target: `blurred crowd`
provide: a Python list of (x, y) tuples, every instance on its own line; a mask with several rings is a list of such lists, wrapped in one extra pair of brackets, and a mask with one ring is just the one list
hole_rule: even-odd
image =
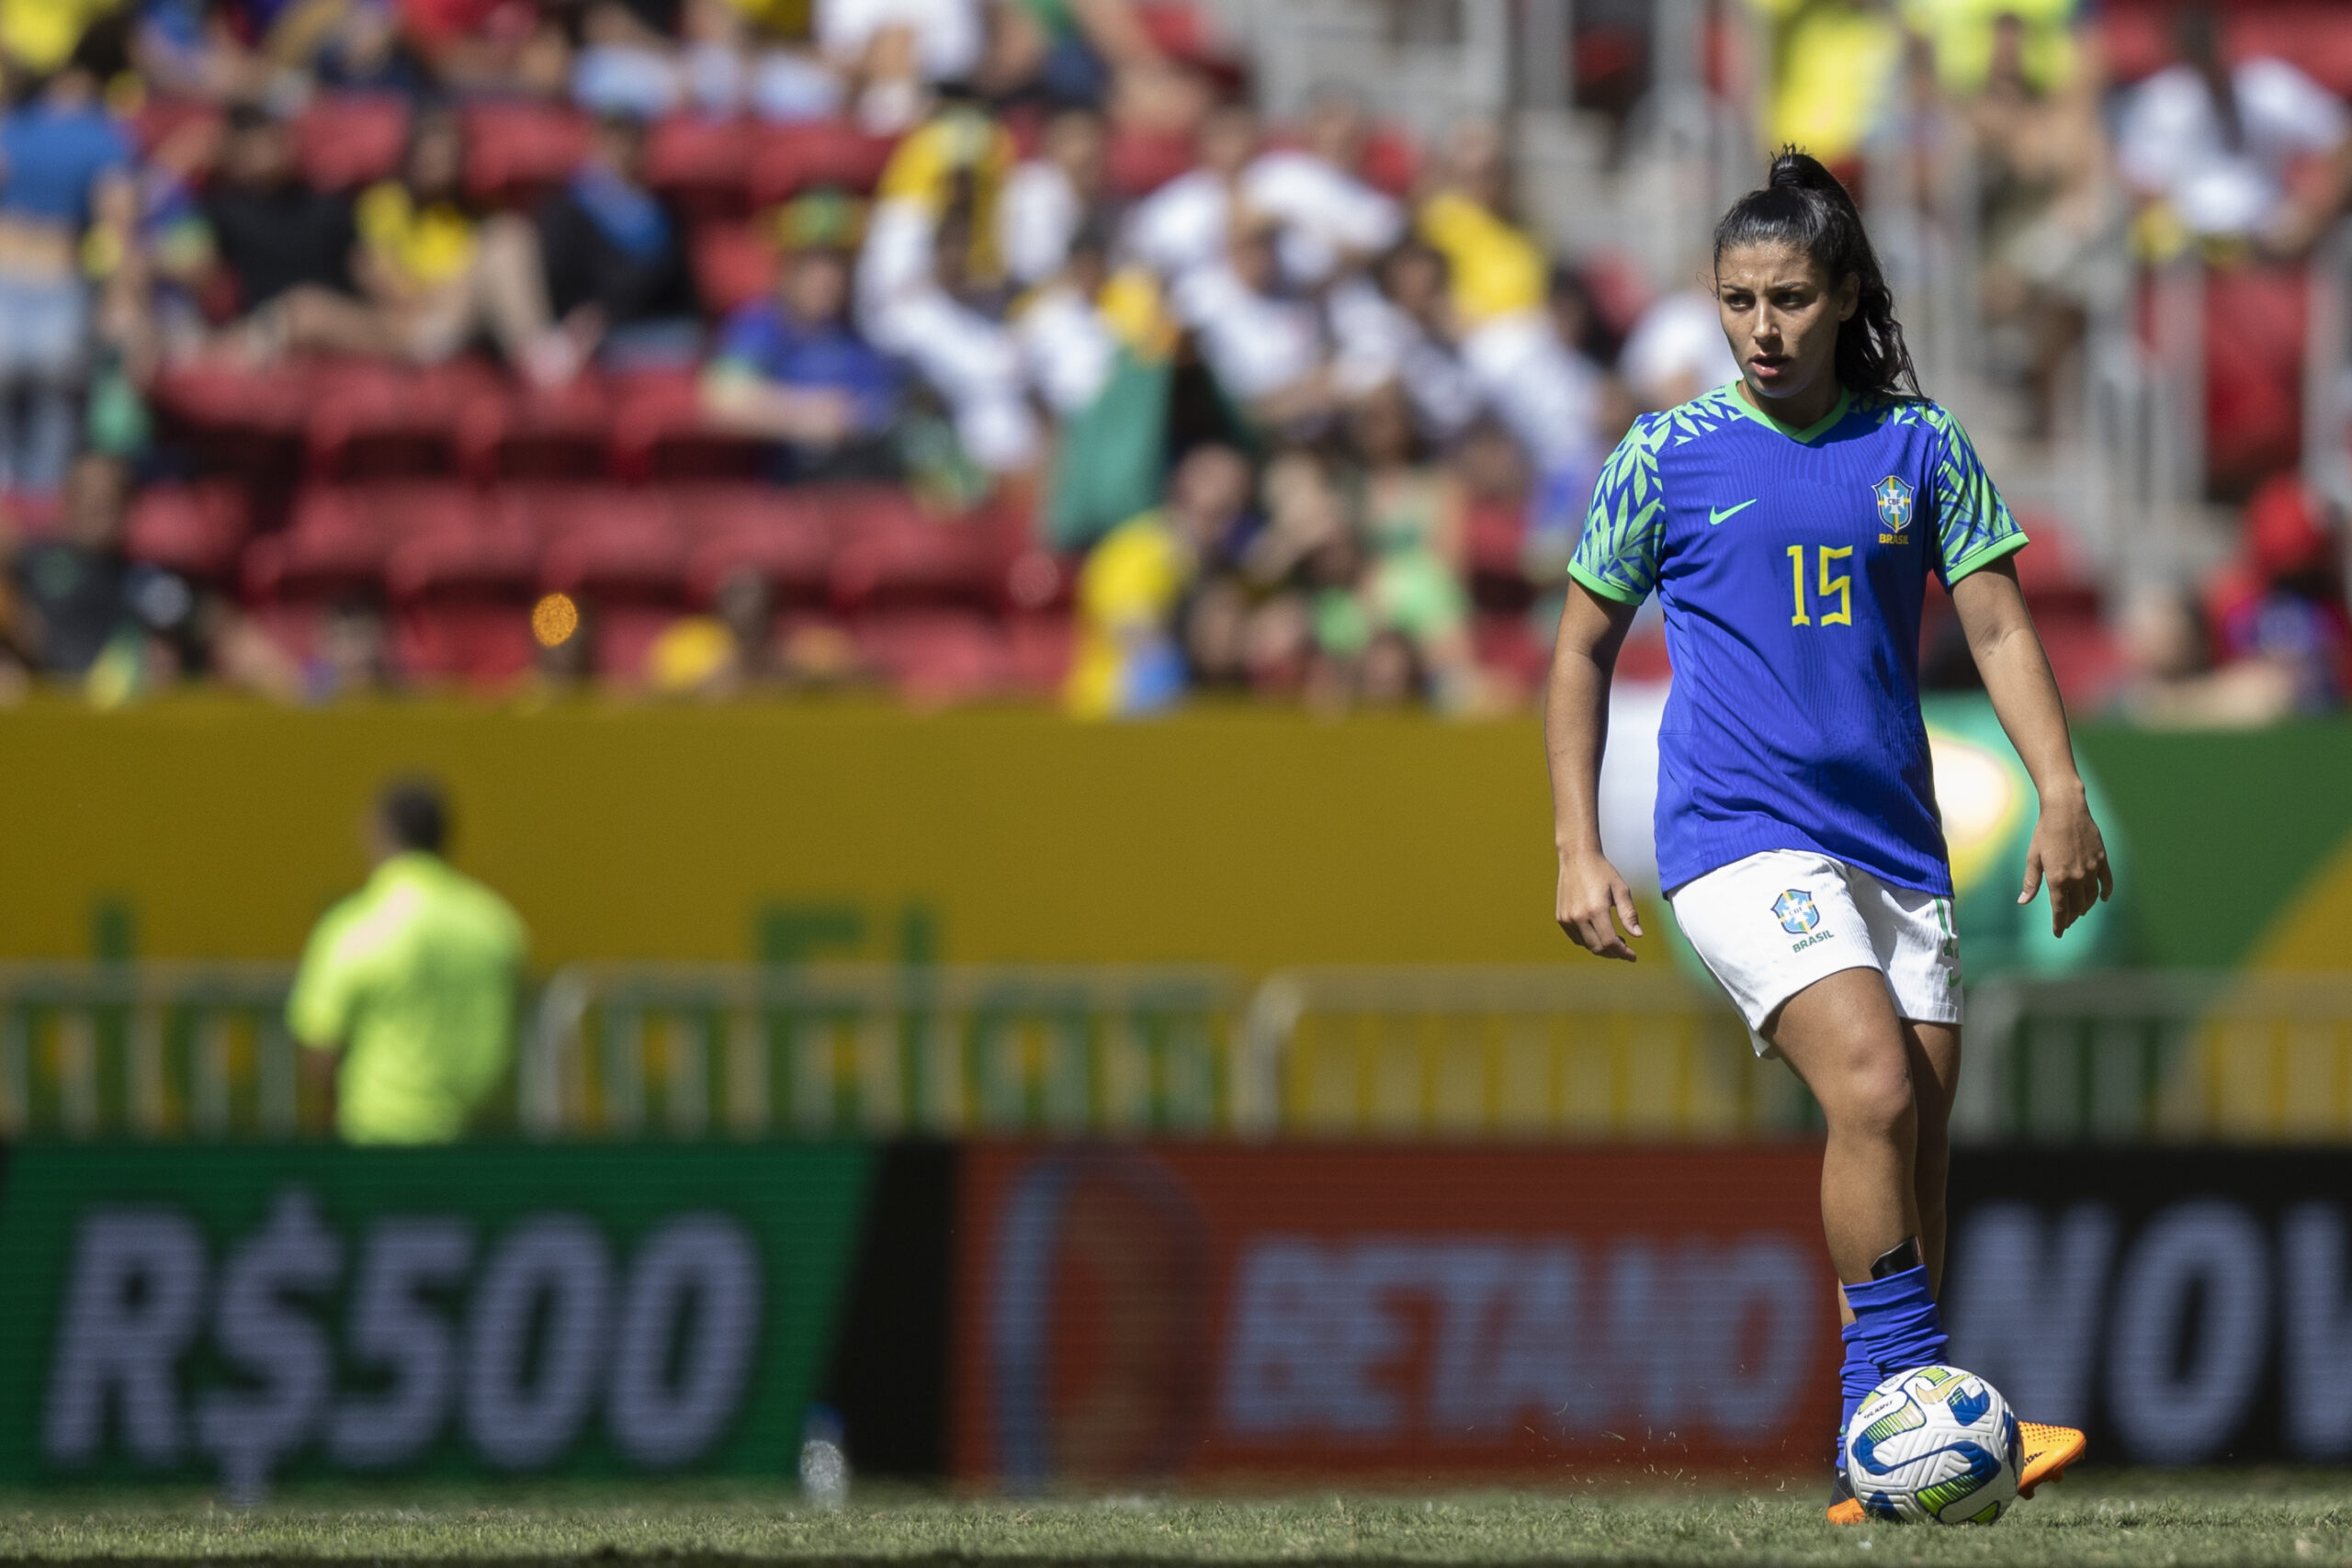
[[(0, 692), (51, 675), (111, 702), (194, 678), (310, 700), (402, 684), (581, 682), (690, 694), (879, 682), (946, 698), (1028, 692), (1092, 716), (1148, 714), (1200, 693), (1475, 714), (1525, 701), (1598, 464), (1637, 412), (1673, 404), (1735, 375), (1707, 294), (1651, 288), (1621, 255), (1555, 256), (1521, 213), (1509, 138), (1480, 120), (1418, 143), (1338, 86), (1270, 124), (1204, 9), (1151, 0), (0, 0), (0, 476), (12, 562), (0, 607)], [(2340, 90), (2188, 7), (2086, 17), (2073, 0), (1752, 0), (1766, 140), (1804, 142), (1877, 197), (1903, 184), (1925, 205), (1965, 150), (1984, 344), (2020, 441), (2066, 426), (2069, 378), (2094, 314), (2147, 267), (2187, 254), (2263, 292), (2305, 259), (2352, 192), (2352, 124)], [(2256, 502), (2243, 558), (2212, 585), (2157, 584), (2065, 650), (2062, 678), (2148, 715), (2256, 717), (2336, 705), (2351, 658), (2332, 509), (2290, 479), (2257, 340), (2231, 318), (2256, 439), (2216, 442), (2217, 471)], [(1586, 48), (1579, 96), (1608, 107), (1607, 51)], [(1653, 620), (1627, 653), (1633, 674), (1665, 673)], [(2052, 604), (2080, 586), (2051, 568)]]
[[(1979, 356), (2003, 400), (1972, 413), (1979, 431), (2027, 449), (2086, 431), (2084, 360), (2096, 320), (2124, 322), (2151, 355), (2170, 386), (2199, 421), (2206, 499), (2238, 514), (2227, 558), (2200, 576), (2128, 560), (2101, 604), (2086, 601), (2053, 519), (2028, 518), (2030, 530), (2058, 547), (2022, 566), (2070, 698), (2158, 723), (2242, 724), (2337, 708), (2352, 692), (2352, 628), (2346, 613), (2342, 502), (2305, 480), (2306, 398), (2326, 379), (2312, 357), (2327, 352), (2309, 307), (2314, 286), (2352, 287), (2345, 256), (2320, 246), (2352, 197), (2352, 10), (2241, 1), (2225, 6), (2171, 0), (2083, 6), (2074, 1), (1756, 0), (1769, 20), (1770, 139), (1803, 142), (1865, 187), (1878, 214), (1908, 204), (1971, 252)], [(1929, 648), (1929, 671), (1963, 684), (1972, 672)]]

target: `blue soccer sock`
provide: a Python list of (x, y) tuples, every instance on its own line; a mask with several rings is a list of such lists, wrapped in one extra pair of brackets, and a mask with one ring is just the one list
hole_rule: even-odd
[(1883, 1378), (1865, 1347), (1860, 1323), (1844, 1325), (1840, 1332), (1845, 1352), (1839, 1374), (1843, 1407), (1838, 1434), (1838, 1449), (1835, 1461), (1841, 1469), (1845, 1461), (1844, 1446), (1855, 1413), (1863, 1400), (1873, 1391)]
[(1947, 1339), (1924, 1265), (1863, 1282), (1845, 1284), (1844, 1295), (1857, 1320), (1846, 1333), (1859, 1343), (1877, 1373), (1871, 1386), (1883, 1378), (1943, 1360)]

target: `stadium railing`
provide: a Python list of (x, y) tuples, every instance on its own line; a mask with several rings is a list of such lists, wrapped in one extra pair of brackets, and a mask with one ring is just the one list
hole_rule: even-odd
[(2337, 1142), (2352, 1140), (2352, 975), (2261, 973), (2121, 972), (2043, 980), (2001, 980), (1972, 989), (1966, 1049), (1974, 1059), (1963, 1076), (1954, 1118), (1955, 1137), (2049, 1142)]
[(0, 964), (0, 1136), (288, 1137), (302, 1132), (295, 1047), (282, 1022), (292, 971), (288, 965), (152, 962), (136, 964)]
[(1306, 967), (1271, 974), (1255, 991), (1242, 1030), (1235, 1122), (1239, 1131), (1317, 1137), (1717, 1140), (1793, 1134), (1806, 1124), (1804, 1099), (1789, 1074), (1747, 1071), (1747, 1032), (1717, 995), (1672, 972), (1574, 966)]
[[(539, 992), (523, 1033), (515, 1076), (484, 1123), (539, 1139), (1001, 1134), (1491, 1141), (1737, 1141), (1807, 1135), (1818, 1118), (1790, 1074), (1751, 1066), (1746, 1032), (1713, 991), (1669, 970), (1561, 966), (1320, 967), (1279, 970), (1250, 988), (1231, 972), (1207, 967), (580, 964), (559, 971)], [(2352, 1142), (2352, 976), (2129, 972), (2042, 980), (1997, 979), (1973, 987), (1955, 1136), (1974, 1142)], [(281, 1015), (291, 970), (278, 964), (0, 964), (0, 1137), (239, 1140), (323, 1136), (326, 1106), (306, 1095)]]
[(530, 1136), (756, 1136), (773, 1133), (1209, 1133), (1218, 1128), (1239, 983), (1225, 970), (1181, 967), (582, 964), (560, 970), (547, 985), (523, 1053), (516, 1100), (521, 1128)]

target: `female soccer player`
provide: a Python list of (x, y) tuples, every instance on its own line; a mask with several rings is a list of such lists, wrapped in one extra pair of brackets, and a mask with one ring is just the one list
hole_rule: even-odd
[[(1916, 682), (1922, 599), (1930, 569), (1947, 584), (1996, 712), (2035, 783), (2041, 803), (2019, 903), (2047, 885), (2055, 933), (2112, 891), (2107, 856), (2076, 770), (2060, 698), (2008, 558), (2027, 541), (1957, 422), (1920, 394), (1887, 287), (1851, 197), (1819, 162), (1790, 149), (1714, 231), (1715, 294), (1740, 380), (1635, 424), (1604, 467), (1574, 559), (1548, 686), (1545, 720), (1558, 855), (1556, 917), (1566, 933), (1597, 955), (1631, 961), (1641, 930), (1628, 886), (1601, 852), (1595, 803), (1612, 666), (1637, 604), (1659, 592), (1675, 678), (1660, 730), (1656, 844), (1663, 887), (1683, 932), (1746, 1018), (1758, 1053), (1783, 1058), (1820, 1102), (1827, 1128), (1821, 1197), (1828, 1250), (1843, 1292), (1845, 1417), (1883, 1377), (1940, 1359), (1945, 1342), (1932, 1290), (1942, 1266), (1949, 1114), (1960, 1064), (1961, 977), (1948, 865)], [(2029, 1493), (2082, 1453), (2080, 1432), (2025, 1425), (2021, 1489)], [(1829, 1519), (1860, 1523), (1840, 1446)]]

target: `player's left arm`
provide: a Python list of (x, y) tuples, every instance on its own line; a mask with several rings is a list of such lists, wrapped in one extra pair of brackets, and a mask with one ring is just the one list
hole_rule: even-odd
[(2040, 805), (2018, 903), (2029, 903), (2045, 881), (2049, 888), (2053, 935), (2060, 935), (2096, 903), (2110, 897), (2114, 882), (2103, 839), (2088, 807), (2086, 789), (2076, 765), (2060, 694), (2019, 588), (2013, 557), (2004, 554), (1951, 582), (1951, 595), (1996, 716), (2036, 785)]

